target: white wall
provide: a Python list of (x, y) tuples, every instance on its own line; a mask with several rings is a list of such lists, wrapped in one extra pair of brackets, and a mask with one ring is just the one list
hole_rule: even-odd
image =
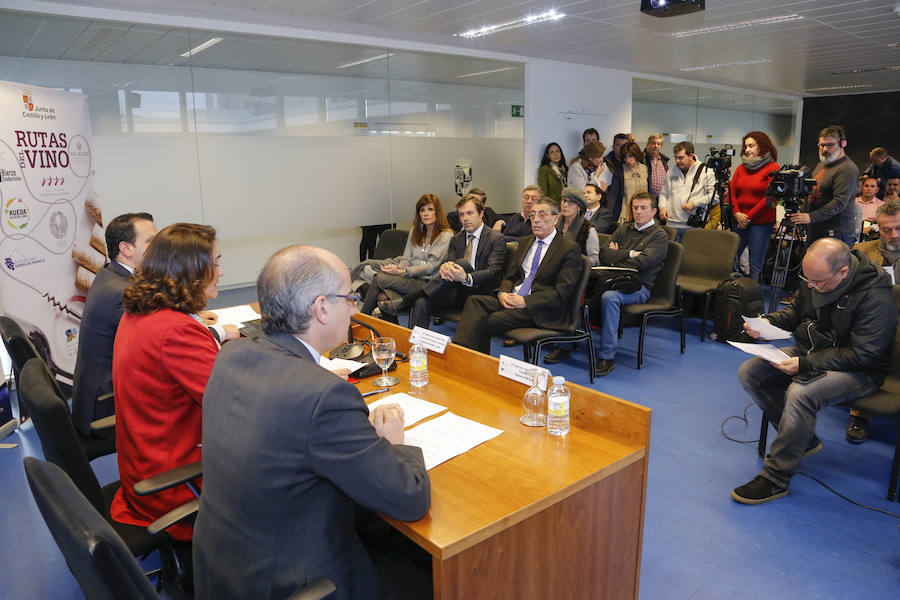
[(600, 133), (601, 142), (609, 148), (616, 132), (630, 132), (632, 120), (632, 73), (546, 60), (530, 59), (526, 64), (525, 97), (525, 127), (524, 184), (536, 183), (538, 167), (546, 144), (554, 141), (560, 144), (569, 162), (582, 146), (581, 133), (592, 126)]

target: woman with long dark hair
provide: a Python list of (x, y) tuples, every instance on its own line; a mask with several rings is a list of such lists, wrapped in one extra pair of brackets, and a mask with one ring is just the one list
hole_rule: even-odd
[[(402, 256), (385, 261), (376, 267), (369, 266), (372, 272), (372, 278), (360, 313), (371, 314), (379, 300), (395, 299), (422, 289), (429, 278), (435, 274), (446, 257), (450, 240), (453, 234), (447, 221), (440, 199), (434, 194), (423, 194), (416, 203), (414, 222)], [(355, 276), (361, 271), (358, 265), (351, 275)], [(386, 292), (394, 292), (390, 297)]]
[[(124, 314), (118, 326), (113, 351), (113, 377), (116, 419), (116, 444), (121, 488), (116, 492), (110, 511), (114, 520), (128, 524), (146, 526), (169, 511), (193, 499), (193, 494), (183, 486), (146, 496), (137, 496), (132, 489), (136, 482), (168, 470), (200, 460), (202, 397), (219, 348), (218, 342), (204, 325), (198, 313), (205, 308), (208, 300), (217, 296), (217, 283), (224, 274), (213, 227), (178, 222), (161, 230), (149, 245), (135, 278), (123, 294)], [(180, 524), (167, 530), (176, 540), (191, 540), (191, 525)]]
[(559, 202), (562, 190), (567, 184), (567, 178), (568, 172), (566, 160), (562, 150), (558, 143), (552, 142), (545, 147), (538, 173), (538, 184), (544, 196), (551, 198)]
[(769, 137), (765, 133), (758, 131), (751, 131), (742, 138), (741, 164), (736, 168), (730, 185), (736, 230), (740, 238), (737, 255), (738, 260), (745, 248), (749, 248), (750, 277), (759, 281), (766, 252), (775, 222), (775, 210), (766, 203), (765, 192), (770, 180), (769, 174), (778, 170), (777, 151)]

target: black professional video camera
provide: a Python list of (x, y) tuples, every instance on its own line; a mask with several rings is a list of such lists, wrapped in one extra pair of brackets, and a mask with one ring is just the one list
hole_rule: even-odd
[(783, 204), (786, 213), (791, 214), (798, 211), (803, 199), (809, 196), (816, 184), (816, 180), (809, 177), (810, 173), (808, 167), (796, 165), (787, 165), (780, 170), (770, 174), (771, 179), (766, 190), (766, 201), (770, 207), (775, 208), (779, 202)]
[(732, 164), (731, 158), (736, 154), (733, 145), (727, 144), (721, 150), (714, 147), (709, 148), (706, 160), (706, 166), (715, 172), (718, 180), (720, 174), (725, 175), (730, 171)]

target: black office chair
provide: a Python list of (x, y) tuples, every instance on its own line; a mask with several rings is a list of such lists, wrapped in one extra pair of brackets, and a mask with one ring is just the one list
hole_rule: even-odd
[(683, 255), (683, 248), (680, 243), (668, 240), (668, 251), (661, 271), (657, 278), (648, 301), (643, 304), (633, 304), (623, 305), (620, 314), (619, 333), (620, 337), (624, 326), (631, 326), (637, 321), (640, 327), (637, 357), (637, 368), (642, 369), (645, 332), (650, 317), (661, 316), (678, 317), (680, 322), (680, 331), (681, 353), (685, 353), (685, 328), (684, 317), (680, 301), (680, 289), (677, 285), (676, 281)]
[[(847, 407), (860, 410), (866, 413), (895, 417), (895, 422), (900, 415), (900, 323), (898, 325), (893, 344), (891, 362), (891, 369), (880, 390), (872, 394), (843, 404)], [(898, 422), (898, 431), (890, 473), (887, 497), (888, 501), (900, 500), (900, 422)], [(763, 412), (758, 443), (758, 453), (761, 458), (765, 456), (769, 421)], [(900, 286), (896, 285), (893, 288), (894, 298), (900, 311)]]
[(558, 343), (577, 342), (586, 341), (588, 345), (589, 360), (588, 364), (590, 380), (592, 384), (595, 376), (595, 356), (591, 332), (588, 305), (584, 303), (583, 299), (591, 274), (591, 260), (583, 255), (583, 270), (575, 289), (569, 300), (570, 304), (567, 316), (567, 327), (560, 330), (554, 330), (538, 328), (516, 328), (505, 333), (507, 337), (523, 344), (524, 361), (537, 365), (543, 346)]
[(381, 233), (373, 254), (373, 258), (380, 260), (402, 256), (409, 236), (409, 231), (402, 229), (388, 229)]
[(701, 341), (705, 340), (706, 323), (708, 319), (711, 301), (719, 285), (730, 277), (733, 269), (734, 258), (740, 241), (739, 237), (735, 232), (706, 229), (690, 228), (685, 232), (682, 242), (684, 254), (677, 281), (684, 293), (704, 297), (700, 335)]
[[(39, 359), (31, 359), (22, 367), (20, 398), (28, 407), (46, 459), (63, 469), (94, 509), (103, 516), (125, 543), (134, 556), (145, 556), (154, 551), (160, 551), (163, 557), (164, 572), (160, 575), (162, 580), (176, 580), (181, 576), (179, 558), (174, 551), (172, 538), (164, 532), (150, 533), (146, 527), (118, 523), (110, 517), (110, 507), (114, 496), (121, 484), (117, 481), (101, 488), (78, 437), (66, 405), (53, 388), (51, 376), (44, 363)], [(198, 479), (201, 473), (200, 461), (171, 475), (161, 474), (152, 479), (153, 487), (150, 491), (156, 491)], [(171, 513), (160, 519), (164, 524), (156, 530), (174, 523)]]
[[(0, 316), (0, 336), (5, 348), (11, 359), (14, 380), (17, 390), (21, 369), (28, 360), (39, 356), (35, 348), (18, 323), (13, 319), (7, 316)], [(19, 406), (20, 422), (24, 422), (28, 415), (20, 402)], [(54, 380), (54, 385), (58, 386)]]
[[(56, 465), (27, 456), (24, 461), (26, 476), (36, 503), (52, 535), (86, 598), (90, 600), (158, 600), (160, 596), (149, 581), (124, 541), (94, 507), (88, 502), (65, 472)], [(335, 586), (326, 578), (312, 582), (302, 590), (291, 596), (289, 600), (319, 600), (335, 590)]]
[[(459, 322), (463, 311), (463, 307), (450, 307), (436, 311), (436, 317), (446, 321)], [(518, 246), (518, 241), (506, 242), (506, 251), (504, 264), (501, 273), (501, 279), (508, 272), (514, 259)]]

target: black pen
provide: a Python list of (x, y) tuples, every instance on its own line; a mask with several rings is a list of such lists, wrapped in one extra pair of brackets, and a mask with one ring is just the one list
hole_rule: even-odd
[(382, 389), (378, 389), (363, 393), (362, 396), (364, 398), (369, 396), (381, 393), (386, 392), (390, 390), (390, 388), (380, 388)]

